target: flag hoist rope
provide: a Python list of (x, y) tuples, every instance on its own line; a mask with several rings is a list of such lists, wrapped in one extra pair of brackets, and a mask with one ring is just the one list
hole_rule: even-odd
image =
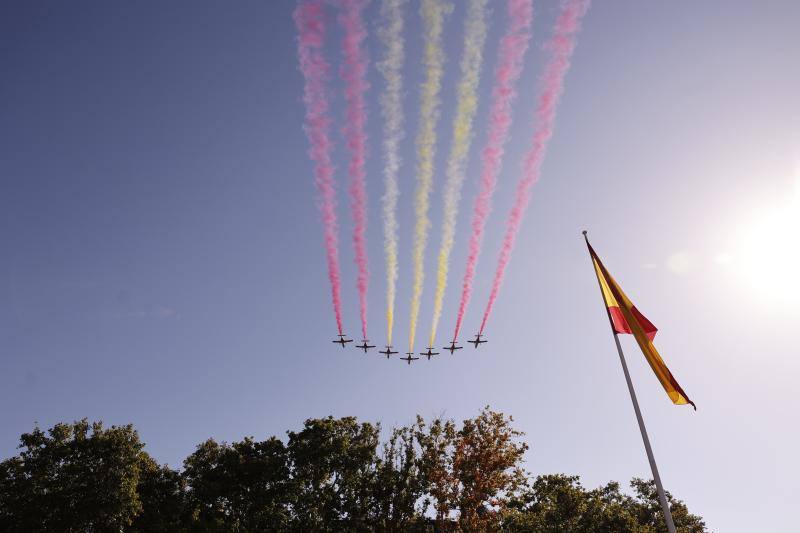
[[(604, 308), (606, 309), (611, 329), (615, 342), (635, 413), (642, 438), (656, 486), (659, 499), (669, 533), (676, 533), (676, 530), (655, 460), (645, 425), (621, 345), (608, 307), (604, 301)], [(590, 252), (587, 231), (582, 231), (583, 235), (585, 239), (592, 263), (593, 269), (595, 270), (602, 297), (602, 285), (596, 268), (594, 268), (594, 258)]]

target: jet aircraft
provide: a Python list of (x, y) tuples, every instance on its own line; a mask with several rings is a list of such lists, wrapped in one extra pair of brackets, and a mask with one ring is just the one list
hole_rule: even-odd
[(354, 342), (351, 340), (353, 339), (345, 339), (345, 335), (341, 334), (338, 335), (339, 339), (338, 340), (334, 340), (331, 342), (335, 343), (340, 344), (342, 348), (344, 348), (346, 343)]
[(392, 347), (391, 345), (387, 345), (385, 351), (379, 351), (380, 354), (385, 355), (387, 359), (389, 359), (391, 355), (400, 353), (396, 351), (392, 351)]
[(481, 340), (482, 334), (477, 334), (475, 339), (473, 340), (467, 341), (474, 344), (475, 348), (477, 348), (479, 344), (485, 343), (488, 341), (486, 340)]
[(368, 349), (376, 347), (373, 345), (369, 345), (367, 344), (368, 340), (367, 339), (363, 339), (363, 344), (361, 345), (356, 345), (356, 348), (361, 349), (363, 349), (366, 354), (368, 350)]
[(432, 347), (428, 347), (428, 348), (427, 352), (421, 352), (420, 355), (425, 356), (426, 356), (429, 361), (431, 357), (435, 355), (439, 355), (439, 353), (437, 352), (432, 352)]
[(416, 357), (413, 357), (413, 352), (408, 352), (406, 358), (400, 358), (401, 360), (406, 361), (408, 365), (411, 365), (411, 362), (415, 360), (416, 360), (420, 359)]
[(453, 354), (455, 350), (462, 349), (462, 347), (461, 346), (457, 346), (455, 345), (455, 341), (452, 341), (450, 346), (445, 347), (442, 349), (448, 350), (451, 352), (451, 356)]

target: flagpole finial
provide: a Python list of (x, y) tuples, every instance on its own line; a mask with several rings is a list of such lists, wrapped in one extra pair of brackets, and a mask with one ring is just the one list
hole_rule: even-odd
[(585, 236), (587, 236), (587, 232), (588, 234), (587, 230), (583, 230), (582, 233)]

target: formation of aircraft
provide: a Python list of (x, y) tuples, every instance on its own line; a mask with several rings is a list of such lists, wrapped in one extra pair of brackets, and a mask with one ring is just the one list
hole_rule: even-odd
[(367, 344), (368, 340), (364, 338), (361, 345), (357, 345), (355, 346), (359, 349), (363, 349), (366, 354), (370, 348), (374, 348), (376, 346)]
[(477, 334), (475, 339), (474, 340), (466, 341), (474, 344), (475, 348), (478, 348), (478, 345), (487, 342), (487, 340), (481, 340), (482, 334)]
[(392, 351), (392, 347), (391, 345), (387, 345), (385, 351), (379, 351), (378, 353), (385, 355), (387, 359), (389, 359), (391, 355), (400, 353), (396, 351)]
[(462, 347), (460, 346), (456, 346), (455, 341), (451, 341), (451, 342), (450, 346), (447, 346), (442, 349), (448, 350), (451, 352), (451, 356), (453, 354), (455, 350), (462, 349)]
[(340, 334), (338, 335), (339, 339), (338, 340), (334, 340), (331, 342), (335, 343), (340, 344), (342, 348), (345, 348), (345, 344), (348, 343), (353, 342), (352, 339), (345, 339), (346, 335)]
[(431, 357), (435, 355), (439, 355), (439, 353), (437, 352), (432, 352), (432, 347), (428, 347), (428, 348), (427, 352), (421, 352), (420, 355), (425, 356), (426, 356), (429, 361)]
[[(338, 344), (344, 349), (347, 343), (352, 343), (353, 339), (348, 339), (345, 334), (337, 334), (338, 339), (331, 340), (333, 343)], [(400, 352), (392, 350), (392, 345), (386, 345), (385, 349), (378, 352), (380, 355), (385, 355), (387, 359)], [(488, 342), (482, 338), (483, 334), (476, 334), (474, 340), (466, 341), (473, 344), (476, 349), (479, 345)], [(432, 346), (429, 346), (425, 352), (420, 352), (419, 355), (425, 357), (429, 360), (434, 356), (439, 354), (439, 352), (433, 352)], [(368, 344), (368, 339), (363, 339), (361, 344), (354, 346), (359, 349), (363, 349), (366, 354), (368, 350), (377, 346)], [(405, 357), (399, 359), (406, 361), (409, 366), (412, 361), (420, 360), (420, 357), (414, 357), (414, 352), (407, 352)], [(455, 339), (449, 345), (442, 348), (450, 351), (451, 355), (457, 350), (462, 349), (462, 346), (457, 346)]]
[(406, 361), (408, 365), (411, 365), (411, 362), (420, 359), (417, 357), (413, 357), (413, 352), (407, 352), (407, 357), (405, 358), (400, 358), (401, 360)]

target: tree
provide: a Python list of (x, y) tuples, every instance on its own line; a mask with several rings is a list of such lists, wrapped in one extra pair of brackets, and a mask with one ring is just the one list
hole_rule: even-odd
[(287, 449), (291, 466), (292, 483), (295, 491), (294, 514), (298, 529), (304, 531), (339, 531), (345, 526), (357, 530), (369, 529), (368, 525), (374, 518), (374, 499), (373, 490), (376, 476), (377, 450), (379, 440), (380, 426), (367, 423), (359, 424), (353, 416), (336, 419), (328, 417), (323, 419), (310, 419), (306, 421), (302, 430), (298, 432), (288, 432)]
[[(577, 476), (556, 474), (530, 478), (521, 468), (527, 447), (511, 418), (486, 407), (475, 417), (459, 423), (438, 417), (428, 423), (419, 416), (412, 425), (392, 429), (382, 446), (380, 425), (360, 422), (353, 417), (308, 419), (299, 431), (288, 431), (286, 439), (271, 437), (259, 441), (251, 437), (229, 444), (208, 439), (184, 460), (182, 473), (159, 464), (146, 453), (133, 426), (104, 428), (101, 423), (58, 424), (45, 432), (38, 428), (21, 436), (20, 454), (0, 462), (0, 532), (180, 532), (245, 533), (279, 531), (515, 531), (595, 533), (666, 533), (654, 484), (646, 480), (632, 479), (632, 494), (623, 493), (616, 481), (588, 491)], [(676, 525), (681, 533), (705, 533), (703, 519), (689, 513), (685, 504), (667, 493)]]
[(21, 454), (0, 463), (0, 530), (12, 532), (29, 532), (46, 531), (75, 532), (118, 531), (127, 526), (143, 508), (138, 490), (142, 462), (147, 457), (137, 434), (131, 425), (105, 429), (100, 421), (90, 425), (85, 419), (71, 424), (57, 424), (46, 433), (38, 428), (21, 436)]
[(186, 498), (186, 485), (185, 478), (179, 473), (166, 466), (161, 466), (150, 457), (144, 457), (140, 464), (140, 476), (137, 490), (142, 504), (142, 511), (134, 520), (128, 531), (138, 533), (162, 533), (181, 532), (186, 530), (187, 518), (185, 514), (188, 509)]
[(529, 445), (518, 441), (524, 434), (511, 428), (512, 418), (497, 412), (491, 411), (487, 405), (476, 418), (464, 420), (462, 427), (458, 432), (452, 461), (454, 477), (457, 481), (459, 489), (458, 498), (459, 521), (464, 530), (488, 530), (498, 528), (509, 496), (515, 494), (526, 478), (521, 465), (524, 454)]
[(452, 461), (456, 438), (456, 429), (453, 421), (436, 418), (427, 427), (422, 417), (418, 416), (414, 430), (415, 439), (420, 449), (420, 467), (426, 495), (423, 502), (423, 515), (432, 503), (434, 509), (438, 528), (444, 531), (452, 528), (452, 515), (456, 510), (458, 494), (457, 480), (453, 474)]
[[(503, 525), (506, 531), (534, 531), (544, 533), (554, 533), (566, 531), (581, 533), (667, 533), (653, 482), (634, 479), (631, 483), (634, 488), (636, 498), (621, 493), (619, 483), (613, 482), (594, 490), (587, 490), (581, 485), (578, 476), (555, 475), (538, 476), (531, 485), (509, 503), (510, 510)], [(699, 517), (689, 514), (684, 504), (668, 495), (672, 514), (678, 531), (682, 533), (702, 533), (706, 531), (704, 523)]]
[[(663, 520), (657, 491), (654, 480), (644, 480), (635, 478), (630, 482), (636, 495), (636, 515), (639, 523), (649, 526), (653, 532), (666, 533), (666, 527)], [(704, 522), (700, 517), (690, 514), (684, 502), (674, 498), (670, 492), (666, 490), (666, 495), (677, 531), (685, 533), (702, 533), (706, 531)]]
[(435, 419), (428, 427), (419, 416), (414, 430), (420, 448), (421, 466), (427, 489), (434, 506), (438, 528), (445, 530), (459, 528), (476, 531), (499, 528), (507, 497), (515, 492), (526, 478), (521, 463), (528, 444), (517, 441), (524, 435), (511, 427), (512, 419), (500, 413), (491, 411), (487, 405), (476, 418), (464, 420), (460, 429), (450, 420)]
[(290, 507), (293, 502), (292, 483), (290, 479), (287, 452), (283, 443), (275, 437), (259, 442), (250, 437), (230, 445), (224, 443), (220, 444), (210, 439), (198, 446), (195, 452), (185, 460), (183, 478), (189, 488), (186, 500), (188, 506), (192, 530), (228, 532), (251, 531), (284, 531), (290, 523)]
[(377, 460), (375, 477), (372, 491), (374, 502), (374, 529), (385, 531), (407, 531), (419, 525), (422, 519), (417, 510), (417, 502), (423, 497), (425, 486), (415, 445), (413, 427), (402, 427), (393, 429), (390, 439), (384, 446), (382, 456)]

